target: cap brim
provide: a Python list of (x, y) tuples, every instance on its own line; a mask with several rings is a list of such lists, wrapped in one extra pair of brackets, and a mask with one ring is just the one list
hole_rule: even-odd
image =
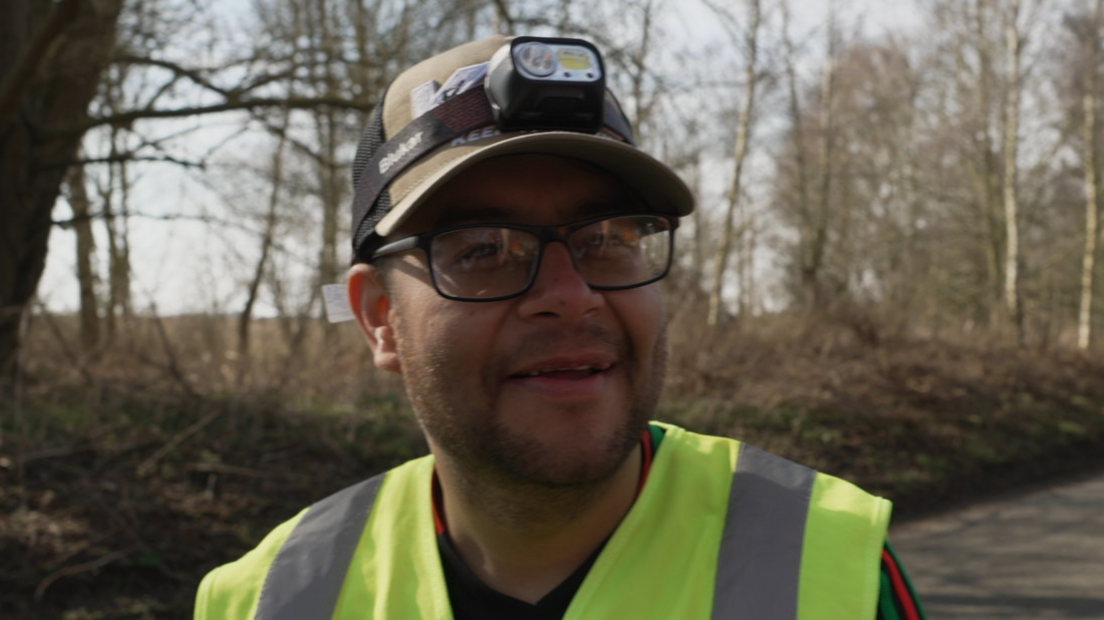
[(480, 162), (495, 157), (514, 154), (541, 154), (565, 156), (591, 163), (612, 173), (634, 189), (654, 211), (680, 216), (689, 214), (694, 208), (693, 194), (680, 177), (660, 161), (628, 144), (609, 138), (586, 134), (560, 131), (505, 134), (465, 145), (447, 148), (430, 155), (402, 175), (417, 174), (422, 177), (406, 195), (398, 197), (392, 209), (376, 226), (376, 233), (382, 236), (391, 234), (431, 197), (436, 190), (463, 171)]

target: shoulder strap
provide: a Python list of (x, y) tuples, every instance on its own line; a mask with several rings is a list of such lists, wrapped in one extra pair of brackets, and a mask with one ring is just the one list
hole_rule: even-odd
[(386, 474), (386, 472), (341, 491), (311, 506), (284, 543), (268, 571), (253, 620), (301, 620), (305, 618), (324, 620), (331, 618), (340, 595), (347, 571)]
[(816, 471), (746, 444), (741, 443), (729, 499), (729, 505), (718, 560), (712, 619), (794, 620), (797, 616), (804, 533)]

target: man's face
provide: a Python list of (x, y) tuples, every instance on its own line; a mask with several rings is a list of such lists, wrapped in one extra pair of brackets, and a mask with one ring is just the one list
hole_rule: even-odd
[[(660, 394), (665, 368), (665, 319), (661, 296), (656, 284), (623, 291), (592, 291), (575, 270), (563, 243), (548, 243), (535, 283), (525, 294), (509, 300), (489, 302), (450, 301), (434, 291), (422, 251), (407, 252), (389, 267), (386, 317), (392, 330), (395, 354), (391, 367), (404, 375), (408, 392), (433, 450), (442, 463), (451, 463), (465, 474), (554, 486), (596, 482), (612, 475), (635, 447)], [(393, 238), (459, 224), (486, 223), (561, 225), (609, 213), (641, 212), (641, 202), (625, 185), (606, 172), (568, 158), (518, 154), (482, 162), (442, 187)]]

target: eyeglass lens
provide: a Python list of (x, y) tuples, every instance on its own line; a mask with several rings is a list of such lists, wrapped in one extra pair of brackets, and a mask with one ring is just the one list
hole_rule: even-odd
[[(467, 299), (487, 299), (514, 295), (527, 288), (536, 274), (542, 244), (540, 236), (533, 232), (509, 227), (470, 227), (444, 232), (434, 237), (430, 247), (431, 265), (436, 286), (446, 296)], [(567, 244), (576, 268), (588, 285), (597, 288), (626, 288), (646, 283), (660, 277), (668, 267), (670, 248), (670, 222), (663, 217), (639, 215), (613, 217), (594, 222), (571, 232), (567, 238)]]

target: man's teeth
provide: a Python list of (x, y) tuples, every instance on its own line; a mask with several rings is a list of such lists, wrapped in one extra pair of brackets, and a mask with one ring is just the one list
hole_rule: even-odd
[(526, 377), (535, 377), (545, 373), (579, 371), (585, 371), (593, 374), (609, 369), (609, 364), (597, 365), (599, 366), (585, 365), (568, 368), (563, 368), (547, 369), (525, 373), (519, 376)]

